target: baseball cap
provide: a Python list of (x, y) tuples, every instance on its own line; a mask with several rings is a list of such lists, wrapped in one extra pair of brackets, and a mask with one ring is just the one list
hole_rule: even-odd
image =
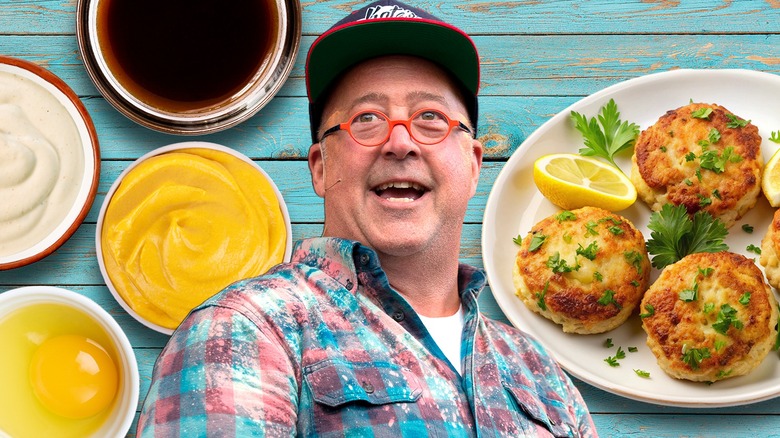
[(476, 135), (478, 109), (477, 102), (480, 74), (477, 49), (470, 37), (461, 30), (420, 9), (392, 0), (381, 0), (372, 3), (352, 13), (338, 22), (314, 41), (309, 51), (306, 64), (306, 79), (312, 139), (313, 144), (318, 141), (317, 133), (325, 103), (330, 91), (342, 75), (353, 66), (371, 58), (387, 55), (409, 55), (424, 58), (437, 64), (451, 75), (462, 89), (468, 114)]

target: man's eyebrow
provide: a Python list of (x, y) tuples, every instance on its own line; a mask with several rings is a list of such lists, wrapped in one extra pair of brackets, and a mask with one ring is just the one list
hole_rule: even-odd
[(389, 97), (387, 95), (380, 93), (369, 93), (358, 98), (353, 101), (352, 104), (353, 107), (365, 103), (378, 103), (386, 105), (389, 101)]
[(424, 101), (431, 101), (439, 103), (443, 105), (447, 103), (444, 97), (438, 94), (433, 93), (424, 91), (415, 91), (407, 94), (406, 99), (409, 104), (413, 104), (418, 103)]
[[(407, 104), (412, 105), (421, 102), (436, 102), (444, 105), (447, 103), (445, 98), (438, 94), (425, 91), (414, 91), (407, 94), (406, 97)], [(367, 103), (373, 103), (385, 106), (389, 103), (389, 97), (382, 93), (373, 92), (362, 96), (352, 101), (352, 107)]]

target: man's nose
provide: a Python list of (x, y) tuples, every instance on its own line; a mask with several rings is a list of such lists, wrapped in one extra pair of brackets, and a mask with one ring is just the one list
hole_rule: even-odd
[(392, 155), (400, 159), (406, 158), (409, 154), (418, 155), (420, 151), (419, 145), (413, 140), (411, 133), (405, 125), (399, 123), (392, 127), (387, 141), (382, 146), (382, 152), (386, 155)]

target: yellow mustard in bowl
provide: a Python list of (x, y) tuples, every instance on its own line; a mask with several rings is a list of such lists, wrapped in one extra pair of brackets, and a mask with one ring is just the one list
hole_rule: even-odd
[(283, 261), (288, 240), (286, 223), (273, 183), (258, 169), (236, 156), (222, 151), (205, 148), (177, 149), (149, 157), (127, 172), (111, 198), (105, 211), (100, 235), (104, 268), (116, 292), (142, 318), (163, 328), (174, 329), (194, 307), (235, 281), (264, 273), (272, 266)]

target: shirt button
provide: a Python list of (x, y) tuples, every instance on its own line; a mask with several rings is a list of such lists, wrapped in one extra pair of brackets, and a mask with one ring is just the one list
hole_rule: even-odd
[(403, 321), (405, 318), (405, 316), (403, 312), (399, 310), (393, 313), (392, 316), (393, 319), (399, 322)]
[(351, 280), (347, 280), (345, 285), (346, 289), (351, 290), (353, 287), (353, 282)]
[(370, 382), (365, 382), (364, 380), (361, 385), (364, 390), (367, 394), (371, 394), (376, 390)]
[(360, 261), (361, 265), (366, 265), (369, 263), (369, 259), (370, 259), (369, 255), (364, 253), (360, 255)]

